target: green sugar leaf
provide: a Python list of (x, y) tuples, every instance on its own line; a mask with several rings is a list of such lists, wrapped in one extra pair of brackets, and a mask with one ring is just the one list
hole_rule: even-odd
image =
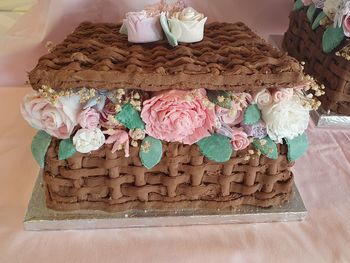
[(323, 35), (322, 42), (322, 44), (323, 52), (328, 53), (332, 52), (333, 50), (339, 46), (345, 37), (344, 32), (342, 27), (335, 27), (332, 25), (330, 25), (325, 31)]
[(33, 138), (31, 146), (31, 150), (35, 160), (36, 160), (40, 167), (43, 168), (45, 163), (45, 156), (49, 146), (51, 142), (51, 136), (41, 129)]
[(287, 156), (289, 161), (294, 161), (303, 156), (308, 148), (308, 139), (306, 134), (304, 133), (292, 139), (285, 139), (286, 143), (288, 147), (288, 152)]
[(303, 2), (301, 1), (303, 0), (296, 0), (293, 7), (293, 11), (296, 11), (301, 10), (304, 6)]
[(166, 13), (162, 13), (160, 17), (160, 23), (163, 30), (165, 34), (169, 44), (173, 47), (176, 47), (178, 44), (177, 39), (170, 31), (170, 29), (168, 23), (167, 18), (165, 14)]
[(139, 154), (139, 156), (143, 165), (148, 169), (152, 168), (159, 163), (162, 157), (163, 152), (162, 148), (162, 144), (160, 140), (153, 137), (148, 136), (143, 139), (140, 149)]
[(316, 17), (313, 23), (312, 24), (312, 29), (314, 30), (320, 26), (321, 19), (322, 21), (326, 16), (326, 15), (322, 10)]
[(256, 123), (260, 120), (261, 116), (261, 112), (257, 106), (256, 104), (251, 104), (253, 105), (249, 105), (245, 110), (244, 115), (244, 124), (248, 125), (252, 125)]
[(123, 22), (120, 28), (119, 33), (121, 34), (128, 35), (127, 27), (125, 23)]
[(316, 10), (317, 10), (314, 4), (311, 4), (308, 8), (307, 13), (307, 17), (310, 23), (312, 24), (314, 19), (315, 13), (316, 15)]
[(225, 136), (218, 134), (214, 134), (212, 135), (204, 138), (197, 142), (197, 144), (202, 154), (210, 160), (217, 162), (225, 162), (229, 160), (232, 154), (232, 147), (229, 139)]
[(116, 115), (116, 119), (122, 124), (129, 129), (134, 129), (138, 128), (144, 130), (144, 124), (140, 117), (139, 113), (130, 103), (126, 103), (128, 104), (123, 105), (122, 110), (118, 113)]
[(253, 141), (253, 145), (254, 145), (256, 149), (260, 150), (260, 152), (270, 158), (275, 160), (278, 159), (278, 152), (276, 143), (267, 136), (262, 139), (257, 139), (256, 137)]
[(58, 158), (60, 160), (64, 160), (69, 158), (75, 154), (76, 153), (76, 149), (75, 146), (74, 146), (71, 138), (67, 138), (69, 139), (64, 139), (60, 141), (59, 147)]
[(209, 100), (210, 101), (215, 104), (223, 108), (230, 109), (231, 109), (232, 105), (231, 105), (232, 103), (230, 93), (226, 91), (214, 90), (207, 90), (207, 96)]

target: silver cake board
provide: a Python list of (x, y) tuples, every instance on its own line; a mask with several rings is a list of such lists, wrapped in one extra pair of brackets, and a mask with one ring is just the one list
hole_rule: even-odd
[(266, 208), (259, 208), (252, 206), (243, 206), (234, 209), (216, 210), (173, 211), (163, 211), (163, 212), (147, 210), (134, 210), (125, 212), (111, 213), (100, 211), (83, 210), (67, 212), (54, 211), (46, 207), (44, 189), (42, 181), (42, 175), (40, 172), (36, 181), (24, 220), (24, 229), (32, 231), (47, 230), (97, 229), (141, 227), (173, 226), (222, 224), (241, 223), (257, 223), (287, 221), (298, 221), (306, 218), (307, 212), (302, 199), (295, 185), (294, 186), (294, 192), (292, 200), (278, 207)]
[(337, 113), (329, 112), (325, 111), (321, 106), (318, 110), (314, 111), (311, 112), (311, 116), (314, 122), (317, 127), (330, 128), (350, 128), (350, 116), (335, 114)]

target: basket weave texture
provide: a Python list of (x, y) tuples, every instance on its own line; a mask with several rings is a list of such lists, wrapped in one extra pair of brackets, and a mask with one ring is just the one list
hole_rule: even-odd
[(307, 18), (306, 10), (302, 10), (300, 11), (293, 11), (290, 15), (290, 23), (288, 31), (285, 34), (283, 42), (283, 48), (288, 51), (289, 55), (294, 57), (301, 61), (305, 62), (305, 69), (306, 73), (311, 75), (316, 78), (319, 82), (325, 85), (325, 96), (321, 96), (320, 99), (325, 110), (330, 110), (341, 114), (350, 115), (350, 62), (340, 56), (337, 56), (334, 51), (328, 55), (322, 51), (322, 37), (325, 29), (321, 26), (314, 31), (311, 27), (310, 23)]
[(293, 178), (291, 170), (293, 163), (287, 161), (286, 154), (286, 147), (279, 145), (279, 158), (274, 161), (255, 151), (251, 154), (252, 144), (248, 149), (234, 153), (229, 161), (222, 163), (215, 163), (208, 160), (202, 155), (196, 145), (189, 146), (177, 143), (163, 143), (163, 157), (160, 163), (151, 169), (143, 167), (138, 155), (139, 147), (131, 147), (130, 157), (124, 157), (124, 151), (111, 152), (110, 145), (105, 145), (100, 149), (89, 154), (77, 153), (67, 160), (58, 160), (57, 155), (59, 141), (54, 138), (47, 153), (44, 177), (48, 207), (58, 210), (95, 209), (112, 212), (130, 209), (169, 208), (215, 208), (232, 207), (246, 204), (266, 207), (280, 205), (291, 197)]

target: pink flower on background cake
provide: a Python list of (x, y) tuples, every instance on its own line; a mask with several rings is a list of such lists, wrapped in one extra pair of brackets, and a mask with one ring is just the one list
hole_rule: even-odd
[(130, 12), (126, 14), (126, 18), (124, 22), (127, 28), (128, 36), (128, 41), (135, 43), (144, 43), (158, 41), (163, 38), (163, 31), (160, 24), (160, 15), (151, 16), (144, 10), (140, 12)]
[(100, 115), (94, 108), (86, 108), (86, 109), (81, 111), (78, 115), (77, 121), (78, 123), (82, 128), (93, 129), (97, 127), (99, 123)]
[(105, 142), (107, 144), (114, 144), (112, 148), (111, 152), (114, 153), (118, 150), (122, 149), (124, 145), (125, 157), (129, 157), (129, 137), (128, 133), (124, 130), (114, 130), (110, 129), (105, 131), (102, 133), (109, 135), (109, 136)]
[(231, 143), (233, 147), (234, 151), (235, 149), (236, 151), (245, 149), (250, 143), (250, 142), (247, 135), (242, 129), (234, 128), (232, 129), (231, 142)]
[[(213, 108), (204, 105), (204, 101), (207, 100), (204, 96), (199, 96), (201, 92), (197, 92), (196, 97), (192, 92), (176, 90), (172, 90), (160, 94), (148, 100), (144, 101), (141, 116), (146, 125), (145, 124), (146, 133), (156, 138), (170, 142), (181, 142), (185, 144), (193, 144), (205, 137), (209, 136), (215, 122), (215, 112)], [(204, 92), (205, 90), (200, 91)]]
[(274, 102), (279, 102), (288, 100), (292, 98), (294, 91), (292, 88), (280, 88), (278, 89), (274, 89), (272, 93), (272, 97)]
[(344, 19), (343, 23), (343, 27), (344, 33), (347, 37), (350, 37), (350, 14), (348, 14)]
[(264, 89), (258, 92), (253, 95), (253, 102), (257, 104), (258, 108), (261, 109), (267, 106), (272, 104), (273, 100), (271, 95), (269, 91), (270, 90)]
[(302, 1), (304, 5), (304, 6), (308, 6), (312, 4), (314, 2), (311, 0), (302, 0)]
[(21, 111), (25, 119), (34, 127), (45, 131), (52, 136), (60, 139), (64, 139), (69, 138), (74, 128), (77, 124), (77, 115), (80, 109), (80, 99), (78, 95), (71, 96), (59, 97), (57, 101), (54, 105), (49, 103), (46, 99), (42, 98), (36, 93), (25, 97), (21, 109)]

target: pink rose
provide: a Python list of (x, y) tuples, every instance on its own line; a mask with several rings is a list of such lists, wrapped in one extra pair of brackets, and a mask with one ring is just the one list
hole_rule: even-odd
[(216, 115), (220, 123), (230, 125), (228, 126), (233, 126), (239, 124), (243, 119), (243, 111), (241, 110), (230, 110), (225, 108), (219, 107), (221, 106), (217, 106), (215, 107)]
[(163, 39), (163, 31), (160, 24), (160, 14), (152, 16), (145, 11), (139, 12), (130, 12), (126, 14), (126, 18), (123, 23), (126, 25), (128, 34), (128, 41), (135, 43), (144, 43), (157, 41)]
[(264, 89), (258, 92), (253, 95), (253, 103), (256, 103), (259, 109), (261, 109), (271, 104), (273, 101), (271, 94), (268, 89)]
[(288, 100), (292, 98), (294, 92), (292, 88), (281, 88), (279, 89), (275, 89), (272, 93), (272, 97), (274, 101), (274, 102), (278, 103), (279, 102)]
[(250, 143), (250, 142), (247, 135), (242, 129), (234, 128), (232, 130), (231, 143), (233, 147), (234, 150), (242, 150), (246, 148)]
[(302, 0), (302, 1), (304, 5), (304, 6), (308, 6), (312, 4), (314, 2), (311, 0)]
[(36, 92), (30, 92), (32, 93), (26, 95), (23, 99), (20, 109), (22, 115), (27, 122), (34, 128), (39, 130), (43, 129), (42, 123), (41, 120), (41, 114), (44, 108), (49, 104), (48, 100), (42, 97)]
[(350, 37), (350, 14), (348, 14), (344, 19), (343, 24), (344, 34), (348, 37)]
[(75, 95), (73, 96), (60, 97), (54, 105), (47, 102), (46, 99), (42, 98), (36, 93), (35, 95), (30, 95), (26, 96), (22, 105), (21, 110), (24, 117), (33, 127), (44, 130), (49, 134), (59, 139), (64, 139), (69, 138), (77, 122), (76, 118), (79, 110), (80, 110), (80, 97)]
[(191, 92), (177, 90), (173, 90), (162, 93), (148, 100), (144, 101), (141, 117), (145, 123), (146, 133), (156, 138), (170, 142), (181, 142), (185, 144), (193, 144), (205, 137), (209, 136), (215, 121), (215, 114), (214, 109), (204, 106), (203, 102), (206, 98), (201, 93), (205, 91), (203, 90), (195, 94)]
[(93, 108), (88, 107), (80, 112), (78, 115), (77, 121), (82, 128), (91, 129), (93, 129), (97, 127), (99, 123), (99, 119), (100, 117), (98, 111)]

